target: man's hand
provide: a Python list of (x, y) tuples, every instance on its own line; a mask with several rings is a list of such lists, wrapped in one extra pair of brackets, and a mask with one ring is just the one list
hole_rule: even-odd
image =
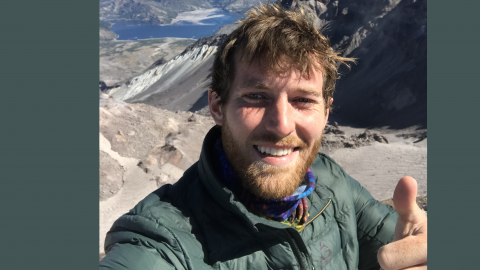
[(409, 269), (427, 269), (427, 218), (424, 212), (416, 205), (417, 185), (416, 180), (411, 177), (406, 176), (399, 181), (394, 192), (393, 200), (395, 208), (399, 216), (395, 230), (394, 242), (386, 245), (378, 250), (377, 258), (383, 270)]

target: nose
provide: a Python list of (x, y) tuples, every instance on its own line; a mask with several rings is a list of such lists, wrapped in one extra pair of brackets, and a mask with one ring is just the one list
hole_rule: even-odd
[(271, 132), (275, 134), (280, 138), (283, 138), (294, 132), (295, 128), (294, 114), (293, 109), (287, 98), (278, 98), (271, 104), (267, 107), (265, 116), (265, 120), (266, 129)]

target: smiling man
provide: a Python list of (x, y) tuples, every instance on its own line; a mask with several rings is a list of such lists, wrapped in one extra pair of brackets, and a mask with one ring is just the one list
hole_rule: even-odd
[(269, 198), (280, 199), (291, 194), (299, 187), (300, 183), (316, 156), (321, 143), (322, 134), (328, 118), (328, 110), (323, 101), (322, 92), (323, 79), (322, 73), (316, 70), (312, 70), (309, 80), (297, 70), (289, 70), (280, 74), (261, 68), (261, 58), (250, 65), (237, 58), (238, 65), (235, 71), (231, 94), (225, 104), (219, 105), (221, 101), (216, 92), (210, 91), (211, 114), (218, 125), (222, 126), (222, 134), (223, 146), (228, 159), (237, 173), (241, 176), (242, 183), (251, 193), (263, 198)]
[(318, 152), (331, 107), (338, 65), (352, 60), (340, 56), (332, 50), (328, 40), (316, 30), (303, 14), (286, 11), (274, 5), (269, 7), (262, 6), (249, 13), (238, 29), (229, 35), (217, 53), (212, 72), (212, 85), (208, 93), (210, 112), (217, 125), (206, 136), (199, 161), (186, 171), (183, 177), (174, 185), (166, 185), (151, 194), (130, 211), (115, 222), (107, 236), (105, 243), (106, 256), (100, 263), (101, 269), (380, 269), (426, 269), (427, 255), (427, 218), (415, 203), (416, 183), (413, 178), (403, 177), (395, 189), (394, 200), (398, 213), (376, 201), (365, 189), (330, 158)]

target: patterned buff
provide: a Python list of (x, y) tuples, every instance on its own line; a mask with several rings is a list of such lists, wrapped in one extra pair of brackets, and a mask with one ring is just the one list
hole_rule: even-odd
[(315, 179), (310, 168), (309, 168), (302, 184), (292, 195), (279, 200), (275, 199), (266, 199), (258, 197), (245, 190), (239, 181), (238, 177), (227, 159), (223, 150), (221, 138), (215, 142), (215, 148), (220, 160), (224, 179), (222, 179), (227, 186), (240, 200), (249, 210), (267, 219), (272, 220), (279, 221), (292, 227), (298, 231), (302, 231), (306, 224), (307, 219), (309, 215), (306, 197), (315, 189)]

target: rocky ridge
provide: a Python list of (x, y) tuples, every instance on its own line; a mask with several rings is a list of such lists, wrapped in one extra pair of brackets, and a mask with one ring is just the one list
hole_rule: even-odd
[[(351, 0), (293, 1), (276, 1), (288, 9), (302, 8), (305, 12), (313, 16), (315, 25), (319, 28), (326, 27), (324, 34), (328, 36), (334, 48), (341, 51), (344, 56), (357, 58), (357, 64), (352, 65), (351, 70), (341, 69), (342, 78), (338, 81), (334, 97), (334, 104), (338, 109), (330, 118), (343, 124), (362, 126), (389, 126), (393, 128), (404, 128), (415, 125), (426, 127), (426, 0), (396, 0), (388, 1), (372, 0), (361, 2)], [(184, 73), (179, 68), (174, 76), (176, 80), (170, 80), (171, 75), (165, 73), (166, 79), (151, 72), (142, 77), (141, 82), (149, 88), (142, 87), (141, 94), (136, 84), (124, 84), (122, 94), (109, 93), (129, 102), (143, 102), (163, 109), (198, 111), (207, 105), (207, 90), (209, 85), (211, 62), (218, 43), (211, 43), (208, 49), (211, 53), (207, 59), (201, 56), (199, 63), (190, 62), (191, 67)], [(229, 34), (237, 25), (223, 26), (216, 35)], [(193, 48), (203, 47), (208, 38), (191, 46), (184, 54), (190, 53)], [(195, 79), (190, 78), (195, 73)]]
[[(203, 38), (189, 46), (180, 54), (166, 63), (157, 66), (153, 65), (149, 70), (142, 74), (133, 78), (124, 84), (116, 88), (109, 89), (106, 93), (118, 99), (133, 103), (143, 103), (166, 109), (175, 110), (190, 110), (194, 108), (200, 109), (206, 106), (205, 89), (207, 89), (210, 82), (210, 71), (214, 57), (220, 43), (225, 39), (226, 35), (222, 35)], [(181, 91), (177, 90), (181, 87)]]
[(181, 38), (154, 38), (134, 41), (128, 40), (104, 40), (100, 42), (99, 47), (100, 69), (100, 83), (106, 84), (100, 89), (105, 90), (119, 87), (128, 80), (134, 77), (142, 74), (151, 67), (160, 65), (167, 62), (182, 52), (189, 45), (197, 41), (193, 39)]
[(344, 124), (363, 126), (389, 126), (393, 128), (404, 128), (415, 125), (427, 126), (427, 114), (426, 107), (427, 87), (426, 83), (427, 73), (427, 0), (375, 0), (363, 1), (345, 0), (297, 1), (285, 0), (276, 2), (288, 9), (295, 9), (300, 7), (318, 18), (316, 22), (320, 27), (327, 26), (324, 33), (330, 40), (335, 49), (342, 51), (342, 55), (357, 58), (357, 64), (352, 66), (351, 70), (342, 69), (343, 77), (338, 81), (334, 98), (338, 112), (332, 117)]
[(345, 132), (339, 129), (338, 123), (335, 122), (333, 125), (326, 125), (324, 132), (324, 136), (322, 142), (322, 151), (326, 152), (330, 152), (336, 149), (344, 147), (345, 148), (350, 148), (354, 149), (363, 146), (369, 145), (375, 141), (379, 143), (384, 143), (388, 144), (388, 139), (384, 136), (378, 133), (367, 130), (360, 134), (354, 134), (349, 136), (345, 136)]

